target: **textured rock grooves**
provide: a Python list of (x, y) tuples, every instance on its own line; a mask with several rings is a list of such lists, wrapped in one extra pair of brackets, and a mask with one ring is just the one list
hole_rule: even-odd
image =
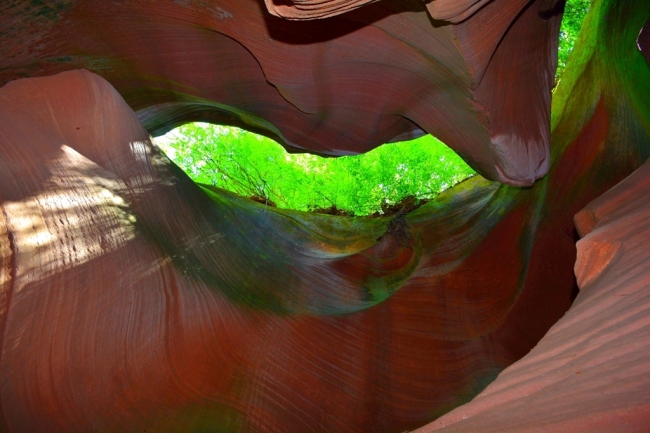
[[(381, 1), (323, 20), (295, 22), (270, 15), (262, 0), (170, 0), (127, 2), (96, 0), (24, 2), (2, 2), (0, 9), (0, 85), (17, 78), (50, 75), (67, 70), (83, 68), (98, 73), (112, 84), (136, 112), (149, 132), (161, 133), (189, 120), (205, 120), (242, 126), (275, 138), (293, 150), (335, 155), (365, 152), (383, 143), (429, 132), (439, 137), (488, 178), (514, 185), (529, 185), (548, 171), (550, 94), (555, 66), (553, 53), (561, 14), (545, 12), (554, 5), (551, 0), (497, 0), (477, 9), (483, 2), (441, 2), (442, 23), (421, 0)], [(270, 11), (338, 13), (364, 4), (360, 1), (267, 1)], [(450, 22), (462, 16), (463, 22)]]
[(650, 260), (647, 244), (650, 234), (650, 162), (646, 162), (638, 171), (576, 214), (576, 225), (583, 238), (579, 241), (575, 271), (581, 291), (568, 313), (553, 327), (530, 353), (503, 372), (498, 379), (470, 403), (460, 407), (416, 432), (477, 432), (492, 431), (507, 432), (532, 431), (535, 427), (542, 431), (609, 432), (645, 432), (650, 424), (650, 381), (648, 362), (650, 346), (650, 276), (648, 272)]
[(298, 0), (294, 1), (290, 0), (265, 0), (265, 4), (268, 11), (272, 14), (279, 17), (295, 20), (306, 20), (326, 18), (341, 14), (380, 0)]
[[(358, 219), (275, 210), (218, 190), (196, 186), (152, 145), (147, 130), (163, 130), (187, 118), (241, 124), (285, 139), (285, 143), (327, 153), (363, 151), (390, 137), (419, 132), (411, 121), (454, 142), (484, 172), (529, 176), (535, 158), (521, 146), (547, 133), (549, 69), (542, 61), (557, 22), (552, 2), (432, 2), (428, 4), (381, 1), (335, 17), (300, 24), (267, 15), (262, 2), (221, 2), (180, 0), (173, 2), (5, 2), (0, 7), (0, 76), (7, 84), (0, 89), (0, 432), (401, 432), (405, 430), (477, 432), (572, 431), (643, 432), (650, 423), (650, 395), (647, 251), (650, 165), (641, 166), (650, 154), (650, 67), (644, 56), (650, 2), (596, 0), (584, 24), (589, 31), (579, 42), (553, 100), (548, 175), (529, 188), (512, 188), (479, 177), (463, 183), (400, 220)], [(531, 74), (507, 69), (507, 61), (529, 65)], [(453, 23), (432, 27), (427, 12)], [(100, 73), (67, 71), (83, 66)], [(478, 39), (476, 23), (484, 25), (483, 37)]]

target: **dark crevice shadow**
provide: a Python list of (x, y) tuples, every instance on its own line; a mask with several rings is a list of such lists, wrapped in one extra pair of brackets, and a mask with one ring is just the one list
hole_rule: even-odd
[[(272, 15), (267, 11), (263, 0), (258, 0), (263, 11), (264, 19), (269, 35), (274, 40), (290, 44), (305, 45), (325, 42), (343, 37), (388, 17), (405, 12), (420, 12), (425, 13), (430, 17), (423, 1), (410, 0), (397, 2), (391, 1), (381, 1), (367, 5), (343, 14), (327, 18), (302, 21), (289, 20)], [(275, 0), (275, 4), (290, 5), (291, 1), (283, 0)], [(448, 24), (433, 20), (438, 26)]]
[(641, 30), (639, 35), (637, 39), (637, 47), (642, 53), (645, 57), (647, 62), (650, 64), (650, 17), (646, 22), (644, 26)]
[(556, 3), (550, 8), (545, 10), (540, 10), (538, 14), (539, 17), (544, 20), (548, 20), (558, 15), (563, 15), (565, 11), (566, 5), (566, 0), (561, 0)]
[[(580, 291), (577, 280), (574, 273), (572, 287), (569, 296), (569, 302), (570, 300), (569, 308), (574, 302), (578, 295)], [(574, 224), (571, 229), (565, 231), (565, 235), (569, 237), (574, 244), (574, 245), (581, 239), (576, 228)]]

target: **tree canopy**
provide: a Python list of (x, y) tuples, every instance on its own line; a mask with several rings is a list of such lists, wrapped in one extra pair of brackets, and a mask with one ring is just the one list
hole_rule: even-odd
[(586, 14), (591, 4), (591, 0), (567, 0), (566, 3), (560, 30), (558, 53), (558, 65), (556, 73), (556, 82), (558, 82), (563, 73), (570, 54), (572, 50)]
[[(440, 141), (429, 135), (407, 142), (386, 144), (366, 154), (334, 158), (325, 158), (308, 154), (289, 154), (273, 140), (238, 128), (200, 123), (191, 123), (179, 127), (159, 142), (169, 157), (197, 183), (219, 187), (270, 205), (305, 211), (309, 210), (337, 212), (355, 215), (383, 214), (406, 198), (412, 202), (429, 199), (475, 173), (462, 159)], [(567, 0), (559, 37), (557, 83), (561, 77), (591, 0)]]
[(175, 129), (161, 145), (171, 159), (198, 183), (215, 186), (280, 207), (301, 210), (339, 210), (352, 215), (366, 215), (385, 212), (387, 208), (408, 196), (418, 200), (428, 199), (475, 173), (462, 159), (440, 141), (429, 135), (408, 142), (390, 143), (362, 155), (326, 158), (308, 154), (289, 154), (275, 141), (238, 128), (200, 123), (191, 123)]

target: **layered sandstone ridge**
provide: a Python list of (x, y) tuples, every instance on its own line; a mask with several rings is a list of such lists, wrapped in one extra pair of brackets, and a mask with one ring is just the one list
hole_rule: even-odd
[[(0, 431), (23, 432), (151, 431), (268, 432), (402, 432), (423, 426), (459, 406), (423, 431), (644, 431), (648, 418), (648, 336), (646, 282), (647, 166), (594, 202), (650, 158), (650, 70), (645, 42), (650, 2), (597, 0), (585, 20), (586, 29), (554, 94), (548, 175), (529, 188), (515, 188), (478, 177), (459, 185), (418, 210), (396, 219), (357, 219), (274, 210), (216, 189), (196, 185), (151, 144), (149, 133), (191, 117), (241, 125), (279, 137), (299, 137), (324, 153), (365, 150), (387, 137), (415, 135), (420, 130), (393, 113), (393, 100), (408, 113), (429, 101), (430, 82), (438, 83), (439, 119), (458, 142), (471, 139), (486, 144), (484, 130), (471, 128), (478, 112), (494, 132), (511, 125), (482, 99), (464, 99), (470, 92), (494, 95), (492, 103), (528, 124), (530, 137), (540, 133), (536, 108), (516, 103), (550, 79), (549, 70), (527, 57), (553, 38), (541, 38), (557, 17), (547, 3), (490, 2), (455, 27), (431, 22), (419, 3), (380, 1), (336, 17), (299, 23), (267, 16), (262, 1), (79, 2), (7, 2), (0, 5), (0, 76), (6, 84), (0, 92)], [(425, 56), (433, 33), (448, 42), (439, 32), (469, 32), (443, 56), (449, 67), (411, 70), (414, 53)], [(489, 141), (499, 144), (503, 161), (530, 157), (508, 146), (508, 133)], [(484, 49), (460, 57), (456, 54), (501, 41), (487, 64)], [(454, 86), (458, 63), (476, 65)], [(506, 67), (508, 61), (532, 66), (532, 76)], [(491, 10), (495, 27), (472, 27)], [(497, 36), (508, 16), (518, 16), (503, 38)], [(446, 114), (469, 118), (468, 123), (449, 123)], [(450, 22), (471, 9), (448, 10)], [(576, 226), (584, 237), (576, 251)], [(426, 55), (428, 66), (443, 60)], [(386, 63), (371, 60), (385, 52)], [(421, 36), (399, 40), (392, 34)], [(75, 69), (83, 65), (102, 75)], [(530, 89), (515, 83), (530, 79)]]
[(581, 291), (570, 309), (530, 353), (500, 374), (498, 378), (473, 400), (415, 432), (520, 432), (533, 430), (572, 432), (645, 432), (650, 424), (650, 380), (648, 361), (650, 350), (650, 253), (647, 244), (650, 234), (650, 160), (628, 178), (588, 205), (575, 216), (576, 225), (583, 238), (579, 241), (575, 271)]
[[(477, 177), (410, 215), (396, 219), (356, 219), (275, 210), (212, 188), (200, 189), (153, 146), (135, 114), (106, 80), (86, 71), (68, 71), (55, 76), (13, 81), (0, 90), (0, 162), (2, 303), (2, 428), (16, 432), (86, 432), (98, 426), (107, 431), (187, 431), (218, 427), (230, 431), (328, 431), (403, 430), (424, 424), (431, 416), (463, 402), (534, 344), (540, 333), (540, 320), (525, 320), (526, 336), (511, 335), (508, 322), (512, 314), (525, 318), (533, 303), (516, 296), (526, 282), (520, 277), (526, 258), (519, 257), (517, 240), (529, 220), (530, 200), (505, 193), (498, 185)], [(564, 289), (564, 300), (546, 307), (548, 324), (569, 306), (569, 291)], [(474, 282), (496, 269), (500, 270), (478, 286)]]
[(288, 0), (265, 0), (265, 4), (267, 9), (271, 14), (283, 18), (295, 20), (309, 20), (326, 18), (342, 14), (380, 0)]
[[(66, 70), (85, 68), (102, 76), (112, 84), (136, 112), (150, 133), (161, 134), (184, 122), (201, 120), (240, 126), (274, 137), (292, 151), (307, 151), (330, 155), (363, 153), (383, 143), (431, 133), (443, 140), (485, 177), (513, 185), (529, 185), (547, 172), (549, 160), (549, 113), (560, 12), (551, 0), (503, 0), (471, 2), (435, 1), (428, 5), (419, 0), (369, 2), (343, 1), (181, 0), (124, 2), (96, 0), (30, 2), (26, 0), (0, 4), (0, 85), (17, 78), (51, 75)], [(361, 5), (365, 7), (323, 20), (297, 22), (275, 17), (267, 11), (344, 12)]]

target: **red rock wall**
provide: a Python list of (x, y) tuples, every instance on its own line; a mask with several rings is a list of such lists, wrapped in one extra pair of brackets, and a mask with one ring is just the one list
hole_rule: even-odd
[[(121, 75), (133, 87), (115, 85), (125, 98), (99, 76), (79, 71), (43, 78), (12, 81), (0, 90), (0, 324), (2, 331), (0, 362), (0, 430), (16, 432), (101, 431), (255, 431), (266, 432), (339, 431), (401, 431), (421, 426), (475, 396), (502, 370), (529, 352), (571, 305), (575, 281), (572, 268), (576, 255), (573, 215), (639, 166), (650, 154), (649, 67), (635, 41), (650, 12), (647, 2), (619, 3), (599, 0), (587, 21), (588, 34), (575, 49), (580, 53), (555, 93), (550, 174), (530, 188), (512, 188), (478, 178), (462, 184), (401, 220), (353, 219), (274, 210), (221, 192), (199, 189), (150, 144), (147, 132), (125, 101), (159, 102), (157, 94), (123, 68)], [(612, 333), (622, 341), (597, 349), (608, 324), (587, 318), (594, 329), (566, 327), (561, 321), (530, 355), (504, 372), (485, 393), (497, 397), (489, 402), (481, 397), (459, 410), (475, 417), (464, 423), (457, 411), (430, 427), (515, 431), (538, 429), (607, 431), (614, 425), (638, 427), (645, 418), (646, 397), (635, 384), (617, 386), (615, 365), (606, 361), (610, 350), (635, 348), (630, 343), (637, 317), (617, 319), (625, 304), (603, 303), (586, 295), (609, 271), (594, 280), (595, 271), (577, 272), (586, 289), (565, 318), (590, 312), (613, 320)], [(548, 416), (561, 400), (548, 393), (526, 400), (526, 384), (543, 382), (543, 367), (556, 379), (587, 374), (588, 382), (572, 379), (577, 391), (559, 414)], [(620, 397), (599, 423), (586, 424), (582, 395), (594, 389), (588, 401), (600, 408), (614, 396)], [(577, 375), (562, 351), (555, 360), (557, 341), (563, 337), (569, 347), (580, 347), (584, 372)], [(632, 366), (623, 378), (638, 379), (645, 373), (642, 350), (620, 354)], [(89, 2), (80, 2), (56, 14), (59, 31), (81, 31), (67, 20)], [(17, 56), (40, 58), (3, 43), (0, 48)], [(523, 401), (503, 398), (502, 383)], [(142, 19), (140, 28), (155, 30), (161, 23)], [(119, 16), (112, 8), (127, 7), (107, 3), (104, 17)], [(105, 37), (105, 44), (126, 47), (117, 36)], [(17, 62), (1, 73), (14, 73), (29, 64)], [(593, 227), (598, 227), (600, 207), (594, 207)], [(51, 70), (34, 68), (33, 75), (45, 75), (60, 66)], [(134, 37), (132, 49), (148, 45)], [(256, 88), (242, 76), (242, 89)]]
[(650, 279), (648, 273), (650, 258), (647, 242), (650, 237), (650, 198), (647, 193), (650, 183), (650, 160), (624, 181), (588, 205), (576, 215), (576, 226), (583, 237), (577, 244), (578, 253), (575, 267), (580, 293), (567, 314), (558, 321), (530, 353), (500, 374), (497, 380), (471, 402), (458, 408), (415, 432), (521, 432), (534, 430), (565, 432), (646, 432), (650, 423), (650, 311)]
[[(278, 211), (227, 194), (202, 191), (155, 150), (135, 116), (108, 83), (86, 72), (71, 72), (52, 77), (12, 82), (2, 89), (2, 162), (3, 253), (4, 337), (1, 356), (3, 421), (10, 431), (86, 431), (97, 425), (110, 432), (144, 428), (170, 432), (219, 426), (232, 431), (362, 431), (366, 429), (397, 430), (414, 427), (466, 399), (535, 342), (535, 336), (501, 335), (522, 283), (517, 226), (528, 220), (527, 212), (492, 183), (476, 178), (391, 226), (387, 220), (342, 218)], [(479, 275), (496, 268), (504, 270), (476, 285)], [(567, 300), (554, 306), (557, 316), (569, 305)]]
[[(648, 160), (644, 165), (616, 186), (584, 207), (575, 215), (575, 227), (582, 238), (577, 244), (575, 271), (580, 292), (567, 314), (558, 321), (531, 352), (508, 368), (476, 398), (415, 432), (517, 432), (540, 431), (563, 432), (647, 432), (650, 425), (650, 324), (648, 286), (648, 269), (650, 261), (646, 246), (648, 238), (650, 165)], [(641, 27), (650, 14), (649, 9), (617, 8), (605, 1), (595, 2), (585, 24), (590, 37), (583, 36), (571, 61), (573, 68), (560, 86), (553, 110), (557, 116), (553, 133), (555, 148), (563, 153), (557, 168), (574, 166), (570, 176), (576, 178), (578, 187), (568, 195), (573, 202), (594, 184), (610, 177), (617, 167), (626, 167), (625, 158), (635, 154), (647, 159), (649, 155), (650, 108), (646, 99), (639, 96), (648, 90), (634, 87), (637, 82), (647, 86), (650, 67), (643, 60), (634, 41)], [(580, 127), (585, 115), (578, 108), (588, 101), (598, 101), (588, 121)], [(552, 170), (550, 180), (562, 196), (567, 190), (560, 181), (554, 182)], [(620, 28), (629, 28), (622, 39), (611, 37)], [(576, 140), (567, 139), (577, 130), (581, 130)], [(567, 204), (567, 198), (558, 199), (561, 207)], [(592, 53), (586, 46), (597, 47)]]
[[(443, 15), (463, 16), (464, 21), (456, 23), (438, 21), (420, 0), (378, 2), (334, 18), (307, 22), (288, 21), (269, 14), (262, 0), (151, 0), (132, 2), (97, 0), (43, 0), (36, 3), (25, 0), (0, 4), (0, 85), (17, 78), (49, 75), (67, 70), (85, 68), (106, 78), (134, 109), (149, 131), (159, 134), (187, 121), (204, 120), (242, 126), (275, 138), (292, 150), (337, 155), (365, 152), (385, 142), (416, 136), (426, 131), (442, 139), (485, 176), (515, 185), (529, 185), (548, 170), (550, 91), (552, 85), (560, 11), (553, 8), (556, 0), (497, 0), (479, 10), (466, 1), (449, 10), (450, 2), (434, 7)], [(362, 4), (358, 2), (268, 1), (271, 10), (315, 5), (324, 8)]]

